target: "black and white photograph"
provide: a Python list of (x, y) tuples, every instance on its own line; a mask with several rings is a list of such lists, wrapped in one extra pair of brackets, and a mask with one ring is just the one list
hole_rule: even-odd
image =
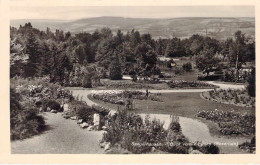
[(255, 6), (138, 6), (70, 6), (10, 6), (10, 66), (10, 132), (11, 154), (256, 154), (256, 115), (255, 111), (256, 95), (255, 14)]

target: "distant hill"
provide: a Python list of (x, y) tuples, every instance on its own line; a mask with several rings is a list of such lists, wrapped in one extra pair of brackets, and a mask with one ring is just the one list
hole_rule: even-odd
[(41, 30), (46, 30), (46, 27), (49, 27), (53, 32), (56, 29), (61, 29), (64, 31), (71, 31), (73, 34), (81, 32), (89, 32), (91, 33), (98, 29), (105, 27), (110, 27), (115, 34), (118, 29), (120, 29), (124, 32), (130, 31), (134, 28), (142, 33), (149, 33), (156, 39), (160, 37), (163, 38), (177, 37), (184, 38), (190, 37), (191, 35), (196, 34), (206, 35), (212, 37), (223, 40), (228, 37), (232, 37), (235, 31), (240, 30), (250, 36), (255, 38), (255, 18), (211, 18), (207, 17), (203, 18), (199, 17), (187, 18), (177, 18), (161, 19), (139, 18), (108, 17), (97, 17), (95, 18), (88, 18), (70, 21), (56, 20), (11, 20), (11, 26), (20, 27), (18, 26), (23, 25), (28, 22), (31, 22), (33, 26)]

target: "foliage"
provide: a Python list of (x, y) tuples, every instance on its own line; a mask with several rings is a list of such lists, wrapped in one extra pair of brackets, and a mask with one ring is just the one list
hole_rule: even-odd
[[(43, 99), (45, 100), (42, 100), (42, 106), (41, 104), (42, 108), (43, 111), (49, 111), (47, 110), (52, 111), (50, 110), (62, 111), (60, 104), (54, 100), (47, 99)], [(48, 108), (49, 106), (49, 110)]]
[(189, 62), (186, 63), (182, 65), (183, 70), (187, 71), (185, 72), (190, 72), (192, 69), (192, 64)]
[(214, 122), (218, 123), (219, 128), (219, 132), (223, 134), (224, 135), (250, 135), (255, 133), (255, 115), (246, 113), (242, 114), (232, 111), (222, 111), (215, 109), (217, 110), (211, 111), (201, 111), (196, 115), (199, 117), (207, 119), (205, 120), (210, 120)]
[(45, 129), (45, 122), (43, 117), (39, 115), (38, 116), (38, 111), (35, 107), (35, 106), (28, 103), (22, 105), (20, 104), (21, 96), (19, 93), (16, 93), (15, 89), (11, 88), (10, 91), (10, 112), (11, 136), (11, 140), (19, 140), (27, 138), (40, 133)]
[(248, 152), (251, 153), (255, 152), (256, 148), (256, 142), (255, 135), (251, 140), (250, 142), (245, 142), (239, 145), (239, 148)]
[(214, 67), (218, 67), (219, 61), (219, 59), (215, 57), (215, 56), (214, 52), (212, 48), (208, 49), (204, 49), (203, 52), (202, 50), (198, 56), (196, 56), (196, 64), (197, 68), (201, 71), (206, 71), (207, 75), (209, 74), (210, 70)]
[(133, 113), (130, 113), (125, 110), (118, 110), (120, 111), (112, 116), (108, 116), (108, 127), (107, 131), (103, 136), (102, 142), (109, 142), (113, 146), (119, 146), (133, 153), (141, 154), (142, 153), (148, 153), (153, 152), (153, 149), (169, 153), (174, 153), (185, 154), (189, 153), (189, 149), (191, 148), (200, 150), (203, 153), (211, 153), (215, 154), (219, 152), (218, 147), (212, 144), (210, 145), (200, 145), (191, 143), (182, 135), (180, 126), (177, 118), (173, 118), (172, 122), (170, 125), (169, 129), (165, 130), (163, 127), (164, 123), (161, 123), (157, 120), (150, 120), (149, 116), (146, 116), (144, 120), (138, 115)]
[(145, 89), (150, 88), (148, 89), (153, 89), (153, 87), (151, 85), (142, 83), (129, 82), (123, 81), (103, 81), (102, 83), (106, 88), (107, 89), (131, 89), (129, 88), (134, 89)]
[(230, 104), (234, 104), (240, 106), (238, 105), (242, 106), (255, 107), (255, 98), (249, 96), (246, 90), (230, 90), (232, 89), (227, 90), (219, 89), (221, 90), (217, 90), (206, 92), (203, 93), (203, 97), (206, 99), (211, 100), (218, 102)]
[(216, 86), (214, 85), (199, 81), (171, 81), (167, 83), (170, 88), (215, 88)]
[(255, 80), (256, 82), (255, 78), (256, 74), (255, 76), (255, 68), (253, 68), (253, 71), (252, 69), (251, 74), (248, 80), (249, 85), (247, 87), (248, 94), (252, 97), (255, 97), (256, 88), (255, 87), (255, 82), (256, 84)]
[[(10, 38), (11, 38), (10, 47), (11, 61), (10, 70), (11, 77), (18, 76), (24, 77), (45, 76), (50, 77), (50, 81), (55, 83), (57, 82), (65, 86), (83, 86), (82, 80), (74, 68), (87, 67), (92, 66), (93, 64), (104, 69), (105, 72), (93, 74), (102, 77), (106, 72), (111, 71), (110, 76), (111, 79), (121, 79), (121, 73), (127, 74), (133, 70), (136, 75), (140, 75), (146, 77), (160, 74), (160, 70), (156, 67), (158, 54), (172, 57), (197, 56), (197, 67), (201, 70), (207, 70), (212, 67), (219, 64), (219, 59), (214, 57), (217, 52), (221, 52), (233, 67), (236, 60), (236, 54), (239, 54), (238, 62), (240, 67), (245, 61), (251, 61), (255, 59), (255, 42), (238, 31), (235, 35), (235, 40), (219, 41), (209, 37), (204, 37), (197, 34), (185, 39), (175, 38), (154, 40), (150, 34), (144, 34), (140, 35), (140, 32), (136, 30), (129, 31), (125, 34), (118, 30), (115, 36), (110, 28), (104, 28), (97, 30), (92, 34), (84, 32), (73, 35), (69, 32), (64, 32), (61, 30), (57, 30), (53, 33), (48, 27), (46, 31), (41, 31), (33, 27), (30, 22), (18, 28), (10, 27), (11, 31)], [(91, 87), (90, 78), (92, 82), (92, 86), (97, 86), (95, 83), (95, 77), (91, 76), (85, 79), (84, 87)], [(189, 65), (183, 69), (189, 71)], [(181, 70), (176, 70), (177, 74), (181, 72)], [(71, 78), (75, 80), (70, 82)]]
[(99, 92), (92, 94), (92, 97), (95, 99), (110, 103), (114, 104), (125, 105), (127, 100), (130, 99), (146, 100), (149, 99), (153, 101), (161, 101), (161, 100), (157, 95), (159, 94), (151, 94), (150, 92), (149, 96), (145, 96), (147, 95), (143, 92), (137, 91), (114, 91), (112, 90), (108, 92)]
[(111, 62), (109, 73), (110, 73), (109, 76), (111, 80), (121, 80), (123, 75), (122, 74), (121, 67), (118, 56), (114, 57), (116, 58)]

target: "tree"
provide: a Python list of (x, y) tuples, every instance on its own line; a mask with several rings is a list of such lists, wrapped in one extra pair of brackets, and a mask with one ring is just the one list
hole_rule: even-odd
[(235, 34), (235, 42), (234, 40), (233, 44), (230, 44), (229, 53), (229, 58), (231, 65), (235, 66), (237, 70), (241, 67), (242, 64), (246, 62), (246, 50), (245, 35), (241, 31), (237, 31)]
[(181, 41), (181, 40), (177, 38), (173, 38), (167, 45), (165, 53), (165, 56), (170, 57), (179, 57), (187, 55), (185, 53), (185, 48), (182, 46)]
[(53, 70), (53, 64), (54, 66), (53, 62), (54, 64), (53, 58), (51, 54), (51, 52), (46, 42), (42, 42), (44, 43), (40, 46), (40, 53), (42, 57), (41, 64), (41, 76), (46, 75), (50, 75)]
[(121, 80), (123, 75), (122, 74), (120, 62), (117, 54), (115, 57), (115, 59), (113, 59), (110, 65), (109, 74), (110, 79), (113, 80)]
[(130, 46), (133, 48), (137, 46), (141, 41), (141, 39), (139, 31), (135, 31), (134, 28), (131, 32), (130, 39)]
[(251, 74), (248, 80), (249, 85), (247, 87), (248, 93), (251, 97), (255, 97), (255, 89), (256, 91), (255, 86), (255, 68), (253, 68), (251, 72)]
[(27, 64), (25, 68), (25, 77), (32, 77), (39, 76), (40, 72), (40, 64), (41, 58), (40, 60), (39, 44), (34, 35), (32, 32), (30, 32), (27, 39), (26, 44), (26, 54), (28, 54), (29, 58)]
[(217, 67), (219, 62), (219, 59), (215, 57), (214, 50), (212, 49), (204, 49), (196, 58), (196, 64), (197, 68), (201, 71), (206, 71), (207, 75), (208, 75), (210, 71), (213, 67)]

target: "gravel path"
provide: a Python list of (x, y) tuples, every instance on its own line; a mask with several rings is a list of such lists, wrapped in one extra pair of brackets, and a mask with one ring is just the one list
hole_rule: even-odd
[(223, 83), (221, 82), (207, 81), (208, 84), (210, 84), (214, 85), (219, 86), (220, 89), (239, 89), (240, 90), (245, 89), (245, 85), (237, 84)]
[(46, 124), (51, 128), (42, 134), (20, 141), (15, 141), (11, 142), (12, 154), (88, 154), (97, 154), (104, 153), (104, 150), (99, 147), (99, 141), (102, 137), (103, 131), (89, 131), (82, 129), (77, 125), (75, 120), (65, 119), (62, 117), (61, 113), (54, 114), (54, 113), (45, 112), (43, 115), (46, 119)]

